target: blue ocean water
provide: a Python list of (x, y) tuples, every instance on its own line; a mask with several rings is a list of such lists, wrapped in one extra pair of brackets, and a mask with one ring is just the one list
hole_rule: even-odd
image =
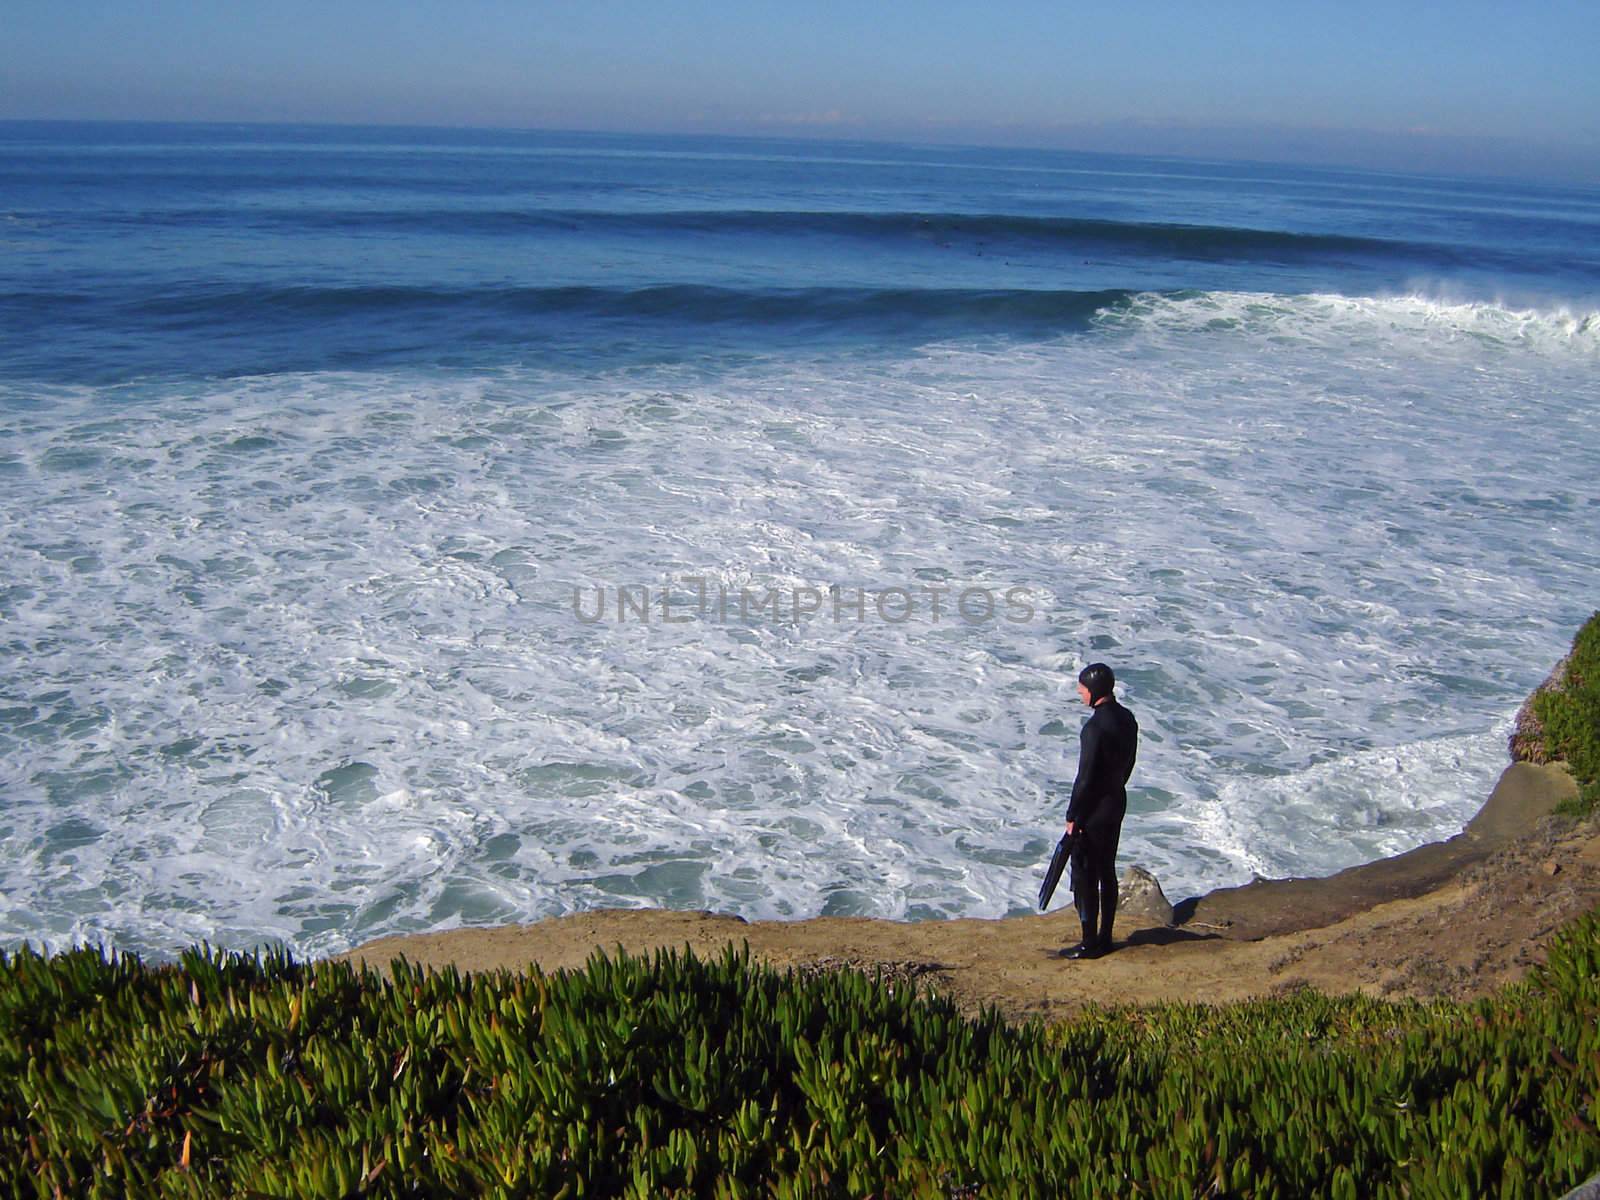
[(754, 140), (317, 127), (0, 124), (0, 944), (99, 940), (162, 957), (195, 940), (330, 953), (377, 935), (624, 905), (718, 908), (753, 917), (856, 913), (916, 919), (1024, 911), (1059, 822), (1076, 748), (1075, 673), (1086, 660), (1111, 661), (1146, 732), (1123, 847), (1179, 895), (1260, 875), (1322, 873), (1456, 831), (1503, 766), (1507, 721), (1600, 597), (1600, 191), (1566, 186), (1064, 153)]

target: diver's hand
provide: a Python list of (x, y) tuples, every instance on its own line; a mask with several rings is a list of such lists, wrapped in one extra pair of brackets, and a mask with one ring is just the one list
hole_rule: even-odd
[(1067, 835), (1072, 836), (1076, 834), (1076, 826), (1075, 822), (1068, 820), (1065, 827), (1065, 831)]

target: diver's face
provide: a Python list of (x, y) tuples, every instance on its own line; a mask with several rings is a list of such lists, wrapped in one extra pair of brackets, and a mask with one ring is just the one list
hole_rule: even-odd
[(1090, 690), (1080, 681), (1077, 686), (1077, 691), (1082, 702), (1086, 705), (1091, 705), (1092, 703)]

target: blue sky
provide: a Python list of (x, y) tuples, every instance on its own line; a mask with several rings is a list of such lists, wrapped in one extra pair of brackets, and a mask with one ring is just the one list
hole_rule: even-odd
[(958, 141), (1600, 178), (1600, 26), (1591, 7), (1574, 3), (1324, 4), (1213, 2), (923, 4), (590, 0), (586, 4), (337, 0), (238, 3), (177, 0), (8, 0), (0, 43), (0, 118), (267, 121), (465, 125)]

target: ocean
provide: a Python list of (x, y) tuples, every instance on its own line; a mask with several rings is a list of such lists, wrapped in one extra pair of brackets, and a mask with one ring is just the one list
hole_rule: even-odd
[(1600, 189), (1063, 152), (741, 139), (329, 127), (10, 123), (0, 140), (0, 947), (95, 942), (165, 960), (192, 942), (329, 955), (378, 935), (530, 920), (599, 907), (709, 908), (761, 919), (847, 914), (918, 920), (1028, 912), (1075, 771), (1081, 666), (1109, 662), (1144, 731), (1119, 861), (1152, 869), (1173, 899), (1260, 876), (1324, 874), (1459, 831), (1505, 766), (1508, 722), (1600, 599)]

